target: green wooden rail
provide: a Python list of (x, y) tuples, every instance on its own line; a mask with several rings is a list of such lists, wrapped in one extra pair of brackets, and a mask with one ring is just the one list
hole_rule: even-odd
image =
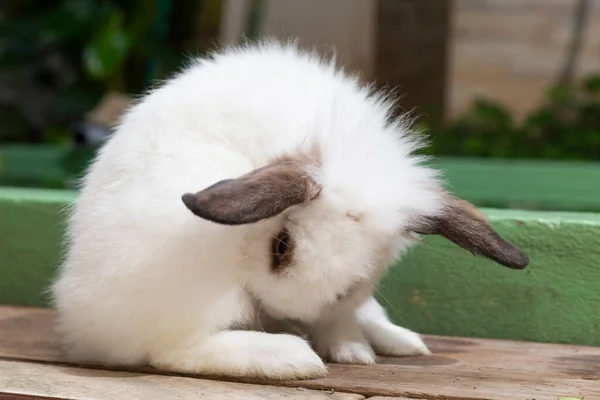
[[(600, 345), (600, 214), (484, 209), (500, 233), (526, 250), (532, 262), (525, 271), (513, 271), (473, 256), (449, 242), (436, 238), (426, 238), (425, 243), (412, 249), (402, 262), (394, 266), (381, 285), (378, 295), (395, 321), (424, 333)], [(76, 197), (72, 191), (0, 188), (0, 304), (48, 305), (46, 291), (60, 261), (65, 207)]]
[(452, 191), (482, 207), (542, 210), (587, 211), (600, 212), (600, 163), (564, 161), (558, 161), (452, 158), (441, 158), (431, 163), (444, 172), (448, 186)]
[[(449, 188), (457, 194), (481, 207), (546, 210), (583, 211), (600, 212), (600, 163), (539, 161), (449, 158), (441, 158), (432, 163), (444, 172)], [(91, 155), (90, 151), (81, 150), (73, 151), (66, 146), (25, 146), (14, 145), (0, 147), (0, 185), (9, 186), (68, 188), (72, 179), (77, 177)]]

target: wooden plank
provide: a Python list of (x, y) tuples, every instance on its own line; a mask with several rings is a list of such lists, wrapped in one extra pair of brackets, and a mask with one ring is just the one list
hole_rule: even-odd
[(410, 399), (406, 397), (390, 397), (386, 396), (384, 397), (380, 396), (377, 396), (373, 397), (369, 397), (369, 400), (428, 400), (423, 398), (418, 399), (414, 398)]
[[(555, 400), (561, 396), (583, 396), (587, 399), (600, 398), (600, 347), (592, 347), (463, 338), (452, 338), (426, 335), (426, 340), (435, 354), (427, 357), (381, 358), (375, 366), (329, 365), (330, 372), (327, 378), (307, 381), (268, 382), (272, 385), (279, 385), (287, 387), (326, 390), (333, 389), (337, 392), (355, 393), (367, 396), (395, 396), (412, 398), (465, 400), (482, 399), (512, 400), (519, 399)], [(0, 359), (7, 360), (67, 364), (63, 358), (52, 330), (53, 311), (33, 308), (4, 307), (0, 307)], [(165, 373), (148, 368), (135, 368), (133, 372), (160, 374)]]
[(219, 400), (241, 399), (256, 400), (280, 399), (315, 400), (357, 400), (364, 399), (361, 395), (301, 389), (208, 380), (195, 378), (154, 375), (139, 373), (122, 372), (13, 361), (0, 361), (0, 399), (17, 395), (25, 399), (111, 400), (134, 399), (194, 399), (203, 398)]
[(41, 361), (48, 362), (61, 362), (63, 358), (57, 337), (53, 328), (54, 312), (47, 309), (20, 307), (0, 306), (0, 358)]

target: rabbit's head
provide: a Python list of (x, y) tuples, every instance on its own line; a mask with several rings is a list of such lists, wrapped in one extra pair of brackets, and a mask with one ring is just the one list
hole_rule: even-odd
[(421, 188), (404, 187), (405, 191), (421, 191), (422, 203), (433, 203), (431, 207), (397, 207), (395, 214), (390, 212), (388, 203), (381, 198), (381, 206), (361, 204), (360, 193), (345, 192), (333, 182), (328, 186), (322, 154), (314, 149), (274, 160), (266, 166), (239, 177), (221, 181), (194, 194), (188, 193), (183, 196), (183, 202), (197, 216), (216, 223), (230, 225), (248, 225), (242, 267), (249, 274), (247, 285), (253, 295), (269, 313), (276, 316), (308, 321), (315, 318), (326, 308), (353, 296), (358, 292), (368, 295), (385, 270), (415, 238), (412, 234), (440, 234), (477, 255), (482, 255), (510, 268), (524, 268), (528, 262), (527, 256), (518, 249), (501, 238), (482, 215), (472, 205), (441, 190), (434, 180)]

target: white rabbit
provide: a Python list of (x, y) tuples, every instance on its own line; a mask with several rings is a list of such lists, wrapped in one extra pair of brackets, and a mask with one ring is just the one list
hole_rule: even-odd
[(413, 155), (420, 145), (403, 119), (389, 121), (393, 103), (335, 67), (335, 63), (298, 49), (295, 45), (267, 41), (223, 50), (189, 65), (185, 70), (146, 95), (127, 112), (115, 132), (99, 152), (86, 175), (69, 221), (66, 257), (52, 291), (65, 351), (72, 360), (104, 364), (145, 365), (176, 372), (274, 379), (315, 378), (326, 374), (325, 362), (374, 364), (376, 355), (426, 355), (430, 352), (417, 334), (392, 324), (372, 295), (375, 284), (415, 238), (410, 233), (441, 234), (468, 249), (512, 268), (524, 268), (528, 262), (526, 255), (499, 237), (475, 208), (443, 191), (434, 170), (421, 165), (422, 158)]

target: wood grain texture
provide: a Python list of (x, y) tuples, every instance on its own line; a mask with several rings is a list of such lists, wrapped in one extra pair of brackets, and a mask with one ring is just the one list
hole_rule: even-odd
[(384, 397), (380, 396), (377, 396), (373, 397), (369, 397), (369, 400), (427, 400), (423, 398), (419, 399), (413, 398), (412, 399), (405, 397), (390, 397), (386, 396)]
[[(332, 390), (336, 392), (355, 393), (367, 396), (391, 396), (421, 399), (467, 400), (478, 399), (517, 400), (521, 399), (554, 400), (561, 396), (583, 396), (587, 399), (600, 399), (600, 347), (595, 347), (474, 339), (427, 336), (426, 340), (435, 353), (430, 357), (380, 358), (375, 366), (329, 365), (329, 377), (318, 380), (286, 382), (259, 382), (293, 388), (302, 387), (308, 389)], [(69, 365), (62, 356), (56, 338), (51, 329), (54, 311), (32, 308), (0, 307), (0, 360), (11, 361), (34, 361), (56, 365)], [(168, 374), (148, 368), (136, 368), (129, 371), (147, 374)]]
[(23, 398), (39, 399), (108, 400), (141, 399), (197, 399), (202, 398), (220, 400), (240, 399), (257, 400), (281, 399), (314, 400), (361, 400), (363, 396), (350, 394), (302, 389), (228, 382), (224, 382), (193, 378), (153, 375), (139, 373), (121, 372), (14, 361), (0, 361), (0, 396), (17, 395)]
[(62, 361), (62, 356), (57, 337), (53, 329), (54, 313), (47, 309), (23, 307), (0, 306), (0, 357), (12, 359), (57, 362)]

